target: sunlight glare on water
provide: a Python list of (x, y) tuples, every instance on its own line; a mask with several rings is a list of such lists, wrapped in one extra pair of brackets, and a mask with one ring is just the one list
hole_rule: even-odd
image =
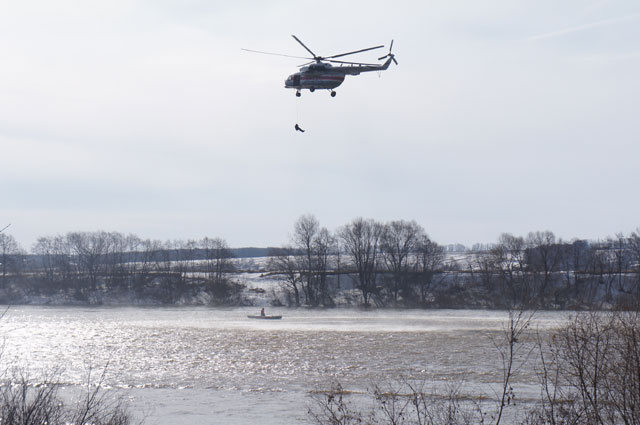
[[(147, 423), (231, 423), (252, 423), (259, 417), (261, 423), (304, 423), (308, 391), (327, 387), (332, 379), (338, 379), (346, 387), (363, 392), (374, 382), (389, 380), (402, 376), (442, 383), (464, 380), (473, 394), (473, 387), (499, 382), (496, 366), (496, 349), (492, 340), (499, 337), (507, 317), (506, 312), (458, 310), (389, 310), (367, 311), (344, 309), (324, 310), (290, 309), (268, 309), (267, 314), (284, 315), (283, 320), (250, 320), (246, 315), (258, 313), (255, 308), (214, 309), (210, 308), (92, 308), (54, 307), (12, 307), (1, 322), (6, 344), (2, 359), (5, 365), (27, 367), (32, 375), (60, 367), (62, 383), (72, 386), (83, 385), (89, 367), (100, 370), (108, 364), (106, 384), (110, 387), (126, 389), (133, 405), (151, 412)], [(566, 318), (566, 313), (538, 313), (534, 325), (543, 331), (556, 326)], [(522, 382), (534, 382), (535, 378), (532, 371), (521, 376)]]

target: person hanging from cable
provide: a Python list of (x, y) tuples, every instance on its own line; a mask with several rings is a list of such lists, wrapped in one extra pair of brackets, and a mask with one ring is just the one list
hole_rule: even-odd
[(295, 125), (295, 130), (298, 131), (303, 132), (304, 134), (305, 130), (302, 129), (302, 127), (301, 129), (297, 123)]

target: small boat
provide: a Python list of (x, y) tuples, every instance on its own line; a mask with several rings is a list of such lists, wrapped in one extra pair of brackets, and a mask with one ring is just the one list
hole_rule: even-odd
[(282, 319), (282, 316), (280, 315), (263, 315), (265, 316), (259, 315), (248, 315), (247, 317), (250, 319), (256, 319), (273, 320), (277, 320)]

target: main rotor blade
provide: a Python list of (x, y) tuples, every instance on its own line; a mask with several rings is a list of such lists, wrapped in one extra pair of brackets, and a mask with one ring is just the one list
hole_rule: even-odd
[(302, 59), (314, 59), (305, 57), (295, 56), (283, 54), (275, 53), (260, 51), (255, 50), (247, 49), (242, 48), (241, 50), (257, 53), (263, 54), (280, 56), (287, 57)]
[(380, 66), (380, 64), (361, 63), (357, 62), (352, 62), (336, 60), (325, 60), (325, 62), (339, 63), (342, 64), (360, 65), (365, 66)]
[(326, 57), (325, 59), (335, 58), (344, 56), (358, 53), (362, 52), (376, 49), (385, 47), (383, 46), (385, 45), (379, 45), (381, 46), (377, 46), (363, 49), (346, 53), (344, 53), (336, 55)]
[(317, 58), (317, 55), (313, 52), (301, 41), (294, 35), (291, 36), (300, 44), (312, 55), (314, 59)]

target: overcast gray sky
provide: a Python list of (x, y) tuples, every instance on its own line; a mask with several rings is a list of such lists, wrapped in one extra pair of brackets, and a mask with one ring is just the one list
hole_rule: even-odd
[[(379, 220), (414, 219), (439, 243), (494, 242), (502, 231), (522, 235), (534, 230), (551, 230), (561, 237), (599, 238), (640, 227), (640, 3), (636, 0), (348, 1), (172, 1), (0, 0), (0, 224), (13, 223), (9, 230), (26, 249), (40, 236), (79, 230), (113, 230), (156, 239), (223, 237), (233, 246), (265, 246), (285, 243), (298, 216), (310, 212), (331, 230), (361, 215)], [(295, 34), (316, 53), (324, 56), (395, 41), (394, 50), (399, 64), (386, 72), (347, 77), (334, 99), (326, 91), (304, 92), (300, 100), (282, 86), (301, 60), (244, 52), (245, 48), (305, 56), (306, 52), (290, 36)], [(349, 57), (372, 62), (387, 52), (382, 49)], [(296, 122), (308, 132), (294, 132)]]

